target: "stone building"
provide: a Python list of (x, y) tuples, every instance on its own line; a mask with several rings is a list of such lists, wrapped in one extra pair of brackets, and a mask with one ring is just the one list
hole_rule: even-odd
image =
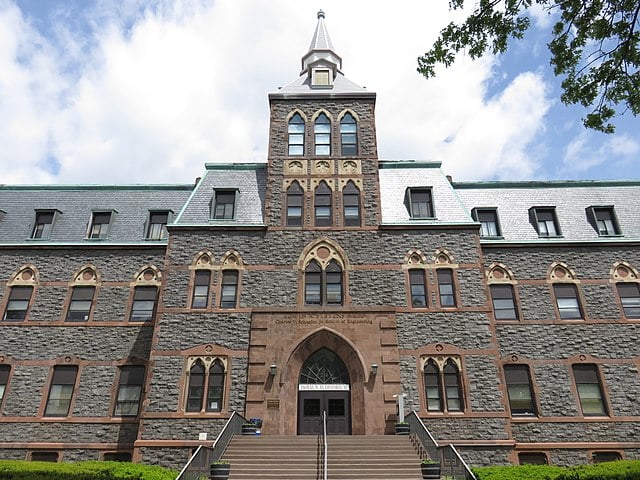
[(456, 445), (470, 465), (533, 462), (567, 464), (615, 458), (640, 458), (640, 251), (639, 182), (451, 182), (437, 164), (377, 159), (374, 94), (346, 79), (321, 14), (299, 78), (270, 95), (269, 159), (263, 164), (210, 164), (195, 185), (102, 186), (0, 186), (0, 449), (2, 458), (59, 460), (126, 459), (177, 467), (184, 463), (204, 432), (213, 440), (233, 411), (264, 420), (263, 434), (314, 434), (322, 411), (328, 411), (331, 434), (393, 434), (397, 395), (404, 393), (407, 409), (416, 410), (436, 439)]

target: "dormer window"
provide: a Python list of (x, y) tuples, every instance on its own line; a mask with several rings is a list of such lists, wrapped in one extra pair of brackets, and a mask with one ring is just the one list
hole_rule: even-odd
[(330, 69), (326, 68), (313, 68), (312, 71), (312, 87), (330, 87), (332, 84), (332, 77)]

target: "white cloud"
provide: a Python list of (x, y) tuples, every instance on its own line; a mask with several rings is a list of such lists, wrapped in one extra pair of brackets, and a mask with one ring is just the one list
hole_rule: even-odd
[[(150, 3), (139, 0), (122, 1), (115, 11), (112, 2), (99, 2), (91, 17), (91, 32), (74, 25), (55, 25), (56, 39), (44, 39), (24, 19), (17, 7), (0, 0), (0, 141), (0, 183), (125, 183), (190, 182), (201, 173), (204, 162), (266, 161), (269, 116), (267, 94), (295, 78), (314, 29), (316, 7), (305, 2), (274, 0), (268, 2), (175, 0)], [(520, 74), (497, 98), (485, 99), (487, 80), (492, 76), (493, 58), (473, 62), (463, 59), (428, 82), (416, 73), (416, 57), (424, 52), (451, 16), (446, 3), (412, 2), (399, 7), (371, 6), (371, 2), (324, 0), (328, 28), (337, 52), (343, 57), (346, 76), (378, 93), (377, 118), (380, 157), (388, 159), (412, 158), (442, 160), (445, 171), (461, 178), (523, 177), (534, 173), (535, 152), (528, 151), (548, 108), (544, 85), (536, 74)]]
[(637, 156), (640, 151), (640, 142), (627, 135), (621, 135), (614, 137), (604, 137), (604, 141), (598, 142), (585, 132), (580, 132), (567, 146), (565, 152), (561, 169), (562, 174), (566, 175), (575, 176), (575, 172), (585, 172), (602, 165), (608, 165), (608, 169), (615, 177), (616, 167), (620, 167), (632, 161), (637, 161)]

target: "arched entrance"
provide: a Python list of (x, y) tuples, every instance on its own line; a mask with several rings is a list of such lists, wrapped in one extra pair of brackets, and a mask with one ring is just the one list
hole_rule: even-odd
[(298, 387), (298, 434), (322, 434), (323, 413), (327, 415), (327, 434), (351, 434), (350, 383), (349, 373), (342, 359), (334, 352), (327, 348), (320, 348), (305, 361), (300, 372)]

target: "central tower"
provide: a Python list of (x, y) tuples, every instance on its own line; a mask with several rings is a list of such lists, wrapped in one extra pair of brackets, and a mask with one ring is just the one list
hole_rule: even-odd
[(302, 69), (298, 78), (276, 92), (269, 95), (270, 109), (270, 122), (266, 222), (271, 229), (318, 229), (322, 230), (376, 228), (380, 218), (375, 120), (375, 94), (347, 79), (342, 72), (342, 59), (335, 52), (324, 22), (324, 13), (319, 11), (317, 26), (308, 51), (302, 58)]

